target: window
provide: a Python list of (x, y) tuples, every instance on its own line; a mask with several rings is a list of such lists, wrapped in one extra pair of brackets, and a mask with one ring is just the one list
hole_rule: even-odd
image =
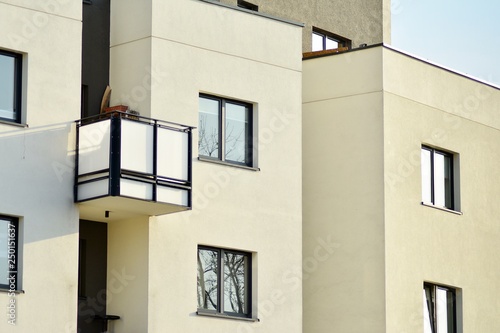
[(313, 28), (312, 37), (312, 51), (319, 51), (332, 49), (336, 49), (342, 47), (350, 47), (350, 40), (341, 37), (323, 30), (317, 28)]
[(443, 208), (454, 210), (455, 208), (454, 187), (454, 177), (453, 154), (435, 149), (427, 146), (422, 146), (421, 150), (422, 176), (422, 200), (424, 204), (428, 204)]
[(199, 136), (198, 143), (199, 155), (207, 158), (253, 167), (252, 140), (252, 105), (247, 103), (206, 95), (200, 95), (199, 100)]
[(456, 333), (457, 331), (456, 290), (451, 288), (428, 283), (424, 283), (423, 296), (424, 329), (424, 333)]
[(239, 1), (237, 3), (238, 7), (247, 9), (255, 11), (258, 11), (258, 6), (254, 4), (250, 3), (246, 1), (241, 0), (237, 0)]
[(0, 50), (0, 120), (21, 123), (21, 91), (22, 87), (21, 83), (22, 61), (22, 55)]
[(244, 252), (199, 246), (197, 259), (198, 267), (197, 290), (198, 308), (198, 312), (204, 313), (223, 314), (231, 316), (247, 317), (251, 317), (250, 283), (251, 275), (251, 254)]
[(16, 218), (4, 216), (0, 216), (0, 289), (18, 290), (18, 219)]

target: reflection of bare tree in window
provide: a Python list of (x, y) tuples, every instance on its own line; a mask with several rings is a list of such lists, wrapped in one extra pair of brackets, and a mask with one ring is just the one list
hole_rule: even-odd
[(245, 304), (245, 289), (246, 285), (245, 262), (245, 256), (231, 253), (225, 252), (224, 270), (224, 292), (225, 296), (224, 301), (225, 301), (224, 305), (225, 311), (229, 311), (237, 313), (246, 313)]
[(226, 121), (225, 146), (225, 159), (233, 161), (245, 163), (245, 130), (244, 128), (238, 131), (231, 123), (232, 122)]
[[(242, 126), (234, 126), (231, 121), (226, 121), (224, 148), (224, 160), (228, 160), (245, 163), (245, 128), (240, 129), (236, 128)], [(219, 151), (220, 147), (219, 140), (219, 129), (213, 126), (208, 125), (207, 116), (200, 113), (198, 147), (200, 155), (219, 158)]]
[(218, 283), (217, 279), (218, 271), (217, 264), (218, 266), (218, 253), (210, 250), (198, 250), (198, 296), (198, 308), (209, 309), (217, 309), (217, 305)]
[[(248, 282), (247, 280), (248, 260), (248, 255), (240, 254), (230, 252), (206, 249), (198, 249), (198, 308), (203, 309), (244, 314), (248, 313), (247, 294), (246, 296)], [(222, 256), (220, 261), (219, 255)], [(219, 263), (223, 266), (219, 267)]]
[(199, 154), (204, 156), (208, 156), (218, 158), (219, 144), (219, 133), (218, 128), (211, 126), (213, 127), (207, 125), (207, 116), (200, 113), (199, 128), (199, 137), (198, 142)]

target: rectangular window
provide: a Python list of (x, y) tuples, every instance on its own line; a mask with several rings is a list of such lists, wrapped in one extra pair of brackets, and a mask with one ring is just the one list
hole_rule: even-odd
[(198, 310), (200, 312), (230, 315), (228, 316), (251, 317), (251, 299), (250, 295), (251, 277), (251, 253), (230, 250), (199, 246), (197, 259), (198, 267), (197, 288)]
[(453, 154), (425, 146), (422, 146), (421, 151), (422, 193), (422, 203), (453, 210), (455, 209), (454, 186), (454, 177)]
[(4, 216), (0, 216), (0, 289), (18, 290), (18, 239), (18, 219), (13, 217)]
[(451, 288), (428, 283), (424, 283), (423, 296), (424, 331), (424, 333), (456, 333), (457, 331), (456, 290)]
[(236, 164), (253, 167), (252, 141), (253, 137), (252, 110), (252, 105), (247, 103), (206, 95), (200, 95), (199, 100), (199, 132), (198, 147), (200, 156)]
[(351, 42), (350, 40), (344, 38), (321, 29), (313, 28), (312, 37), (312, 52), (326, 50), (335, 49), (343, 47), (347, 47), (350, 48)]
[(21, 92), (22, 86), (21, 82), (22, 74), (22, 55), (1, 50), (0, 51), (0, 120), (21, 123)]

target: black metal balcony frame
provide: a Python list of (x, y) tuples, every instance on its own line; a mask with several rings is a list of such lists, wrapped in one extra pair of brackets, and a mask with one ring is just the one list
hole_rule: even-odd
[[(113, 111), (108, 113), (84, 118), (76, 121), (76, 143), (74, 189), (74, 202), (76, 203), (88, 201), (111, 196), (119, 196), (136, 200), (140, 200), (152, 202), (157, 202), (157, 190), (159, 186), (167, 187), (178, 189), (187, 190), (187, 209), (192, 209), (192, 131), (195, 127), (155, 119), (119, 111)], [(124, 169), (121, 168), (121, 129), (122, 119), (129, 121), (140, 122), (147, 125), (153, 126), (153, 173), (147, 173)], [(79, 175), (80, 141), (80, 127), (87, 125), (110, 120), (110, 130), (109, 167), (105, 169), (95, 171)], [(158, 153), (158, 128), (167, 129), (173, 131), (183, 132), (188, 134), (188, 141), (187, 180), (161, 176), (157, 175)], [(120, 179), (128, 179), (152, 185), (152, 199), (150, 200), (121, 195), (120, 190)], [(78, 200), (78, 186), (106, 179), (110, 180), (107, 194), (102, 195), (82, 200)]]

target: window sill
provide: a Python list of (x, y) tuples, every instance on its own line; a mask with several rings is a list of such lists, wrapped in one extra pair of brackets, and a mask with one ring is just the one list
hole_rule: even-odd
[(197, 311), (196, 314), (200, 316), (204, 316), (216, 318), (236, 320), (254, 322), (259, 322), (260, 320), (261, 319), (255, 318), (249, 318), (245, 317), (231, 316), (226, 314), (209, 312)]
[(26, 292), (23, 290), (12, 290), (4, 288), (0, 288), (0, 293), (12, 293), (19, 294), (23, 294)]
[(222, 165), (238, 168), (254, 171), (260, 171), (260, 168), (249, 167), (247, 166), (231, 163), (218, 160), (211, 159), (202, 157), (198, 157), (199, 162), (200, 161), (212, 163)]
[(7, 125), (11, 125), (13, 126), (26, 128), (29, 127), (28, 124), (13, 122), (5, 120), (0, 120), (0, 124)]
[(451, 213), (458, 215), (463, 215), (463, 213), (462, 212), (449, 209), (442, 207), (437, 206), (427, 203), (421, 202), (421, 205), (432, 208), (443, 211)]

